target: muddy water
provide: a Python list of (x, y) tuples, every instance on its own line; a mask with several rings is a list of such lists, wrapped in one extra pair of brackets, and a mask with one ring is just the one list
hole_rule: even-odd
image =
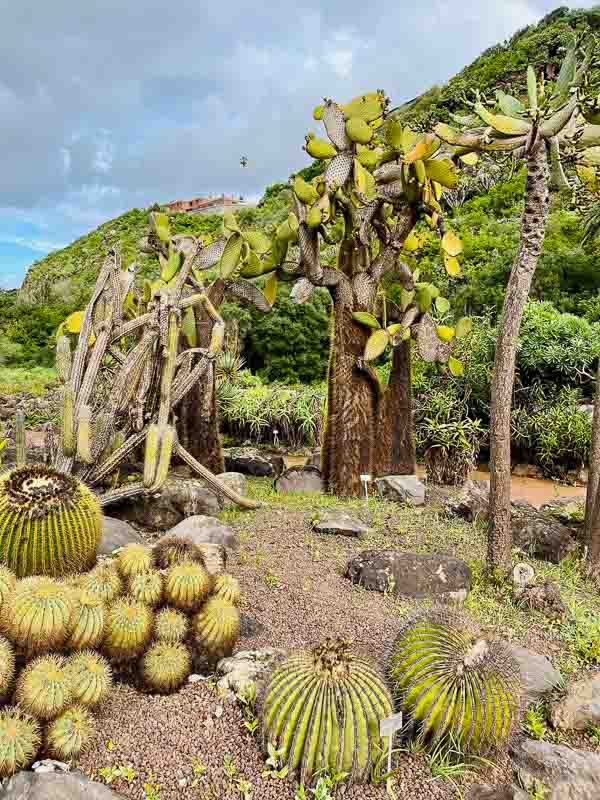
[[(513, 499), (524, 499), (538, 507), (558, 496), (585, 497), (586, 487), (582, 486), (573, 486), (559, 483), (552, 480), (513, 476), (511, 494)], [(288, 468), (295, 466), (303, 466), (306, 461), (306, 456), (285, 456), (285, 463)], [(471, 473), (470, 478), (474, 480), (489, 480), (489, 472), (482, 469), (477, 469)], [(424, 477), (425, 473), (424, 467), (418, 465), (417, 473), (420, 477)]]

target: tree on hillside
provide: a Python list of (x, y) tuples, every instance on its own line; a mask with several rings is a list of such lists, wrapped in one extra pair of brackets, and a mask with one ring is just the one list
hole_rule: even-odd
[[(436, 127), (436, 133), (446, 141), (471, 151), (490, 151), (511, 152), (526, 161), (527, 173), (519, 246), (510, 274), (499, 324), (493, 377), (490, 431), (491, 457), (490, 528), (488, 542), (488, 564), (492, 569), (510, 570), (512, 543), (510, 493), (511, 484), (510, 420), (518, 338), (522, 316), (543, 244), (549, 209), (549, 192), (551, 188), (570, 192), (571, 188), (565, 175), (562, 160), (565, 155), (572, 156), (576, 147), (581, 148), (580, 158), (584, 164), (596, 157), (595, 148), (588, 143), (589, 131), (580, 119), (581, 101), (579, 89), (585, 80), (593, 57), (594, 42), (588, 44), (585, 58), (578, 68), (577, 48), (574, 43), (567, 52), (556, 81), (547, 86), (537, 79), (533, 68), (527, 70), (527, 102), (500, 91), (496, 93), (497, 110), (491, 111), (478, 95), (472, 106), (476, 117), (463, 120), (470, 129), (461, 133), (442, 123)], [(474, 122), (486, 127), (471, 127)]]

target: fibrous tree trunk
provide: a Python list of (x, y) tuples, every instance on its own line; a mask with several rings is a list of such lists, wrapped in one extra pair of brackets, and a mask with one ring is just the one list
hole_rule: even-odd
[(510, 570), (512, 545), (510, 496), (511, 486), (511, 454), (510, 447), (512, 399), (518, 338), (522, 317), (536, 267), (543, 246), (549, 207), (547, 145), (540, 139), (527, 155), (527, 175), (519, 247), (511, 270), (499, 323), (491, 391), (490, 450), (490, 527), (488, 541), (488, 566), (503, 571)]
[(598, 489), (600, 485), (600, 362), (599, 360), (597, 375), (596, 394), (594, 403), (592, 437), (592, 444), (589, 463), (590, 465), (586, 496), (585, 523), (585, 538), (587, 549), (587, 561), (590, 569), (595, 575), (600, 575), (600, 505)]

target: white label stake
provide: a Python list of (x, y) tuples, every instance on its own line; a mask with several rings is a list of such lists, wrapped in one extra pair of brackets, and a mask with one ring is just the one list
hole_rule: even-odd
[(361, 474), (360, 479), (364, 486), (365, 496), (365, 500), (368, 506), (368, 484), (371, 480), (371, 475), (369, 474)]
[(403, 722), (403, 718), (402, 711), (385, 719), (380, 720), (380, 737), (388, 737), (388, 762), (387, 773), (389, 774), (392, 769), (392, 761), (393, 739), (395, 733), (402, 728)]

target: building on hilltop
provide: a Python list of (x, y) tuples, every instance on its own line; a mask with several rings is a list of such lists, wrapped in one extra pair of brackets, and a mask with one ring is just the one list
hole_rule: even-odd
[(171, 211), (178, 212), (204, 214), (220, 214), (227, 210), (235, 211), (245, 208), (253, 208), (257, 204), (245, 200), (241, 195), (237, 197), (222, 195), (221, 196), (203, 197), (175, 201), (165, 204), (165, 207)]

